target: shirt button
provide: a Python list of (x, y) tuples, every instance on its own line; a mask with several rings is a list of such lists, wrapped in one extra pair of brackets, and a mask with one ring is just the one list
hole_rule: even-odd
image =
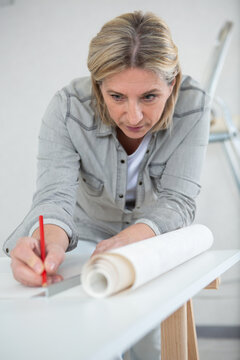
[(148, 148), (146, 152), (148, 154), (150, 150)]
[(123, 194), (119, 194), (119, 198), (123, 198), (124, 197)]
[(141, 181), (140, 180), (139, 185), (142, 185), (144, 183)]
[(122, 159), (121, 162), (122, 164), (125, 163), (125, 160)]
[(126, 221), (126, 224), (130, 224), (130, 222), (128, 221)]

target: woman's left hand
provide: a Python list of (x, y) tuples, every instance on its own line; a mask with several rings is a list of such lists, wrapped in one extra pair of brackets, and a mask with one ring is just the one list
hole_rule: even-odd
[(130, 242), (129, 243), (125, 237), (125, 239), (121, 237), (115, 236), (108, 239), (103, 240), (98, 243), (95, 249), (95, 250), (91, 256), (93, 256), (103, 252), (129, 244)]
[(121, 232), (114, 236), (108, 239), (100, 241), (97, 245), (95, 250), (92, 255), (93, 256), (103, 252), (111, 250), (115, 248), (121, 247), (136, 242), (155, 236), (155, 234), (153, 230), (147, 225), (143, 223), (139, 223), (131, 225), (129, 227), (121, 231)]

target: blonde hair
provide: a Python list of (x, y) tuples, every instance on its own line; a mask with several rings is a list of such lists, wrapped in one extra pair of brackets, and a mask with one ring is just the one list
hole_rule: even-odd
[(159, 121), (151, 131), (155, 131), (168, 128), (171, 122), (174, 108), (177, 98), (181, 80), (181, 71), (178, 56), (178, 50), (172, 39), (170, 31), (165, 22), (154, 14), (148, 12), (144, 14), (140, 11), (136, 11), (132, 13), (127, 13), (117, 17), (105, 24), (97, 35), (90, 42), (88, 58), (88, 68), (91, 74), (94, 106), (102, 121), (109, 125), (115, 125), (109, 114), (100, 89), (100, 84), (107, 76), (115, 74), (123, 70), (134, 67), (152, 71), (157, 74), (170, 85), (176, 79), (172, 92), (165, 105), (164, 110)]

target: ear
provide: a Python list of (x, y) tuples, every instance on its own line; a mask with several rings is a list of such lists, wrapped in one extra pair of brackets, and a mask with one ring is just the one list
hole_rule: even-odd
[(176, 78), (174, 78), (171, 84), (173, 87), (175, 86), (176, 82)]

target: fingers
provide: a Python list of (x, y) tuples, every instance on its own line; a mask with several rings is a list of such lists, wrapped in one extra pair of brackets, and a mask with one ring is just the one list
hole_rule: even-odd
[(49, 275), (56, 273), (57, 270), (60, 265), (63, 261), (65, 257), (65, 252), (63, 248), (59, 245), (55, 243), (51, 243), (47, 245), (46, 249), (47, 255), (44, 264), (47, 274), (51, 274)]
[(122, 244), (122, 240), (121, 240), (116, 237), (111, 237), (113, 238), (106, 239), (99, 242), (96, 246), (95, 250), (91, 256), (91, 257), (98, 254), (121, 246), (125, 244)]
[(59, 266), (64, 259), (65, 253), (63, 248), (57, 244), (50, 244), (46, 246), (46, 250), (47, 254), (44, 265), (40, 257), (40, 249), (39, 242), (37, 239), (29, 237), (19, 239), (16, 246), (11, 252), (10, 255), (12, 259), (11, 265), (14, 278), (18, 281), (25, 285), (30, 286), (41, 286), (42, 282), (42, 277), (41, 275), (45, 267), (47, 274), (47, 283), (50, 284), (63, 280), (62, 276), (55, 274)]
[(16, 258), (13, 258), (12, 261), (11, 265), (14, 278), (18, 281), (25, 285), (30, 286), (41, 286), (42, 282), (42, 276), (34, 271), (28, 266)]
[[(34, 238), (29, 237), (25, 237), (20, 239), (19, 240), (15, 248), (11, 251), (10, 255), (13, 261), (15, 259), (25, 264), (36, 273), (40, 275), (43, 272), (44, 268), (41, 258), (36, 254), (40, 254), (39, 244), (38, 240)], [(16, 263), (19, 264), (19, 262)]]
[[(42, 284), (42, 276), (38, 274), (37, 274), (30, 268), (26, 265), (20, 261), (16, 259), (13, 259), (11, 264), (13, 273), (15, 279), (20, 282), (24, 285), (31, 287), (35, 287), (43, 285)], [(49, 285), (63, 280), (63, 277), (60, 275), (48, 275), (47, 278), (47, 284)]]

